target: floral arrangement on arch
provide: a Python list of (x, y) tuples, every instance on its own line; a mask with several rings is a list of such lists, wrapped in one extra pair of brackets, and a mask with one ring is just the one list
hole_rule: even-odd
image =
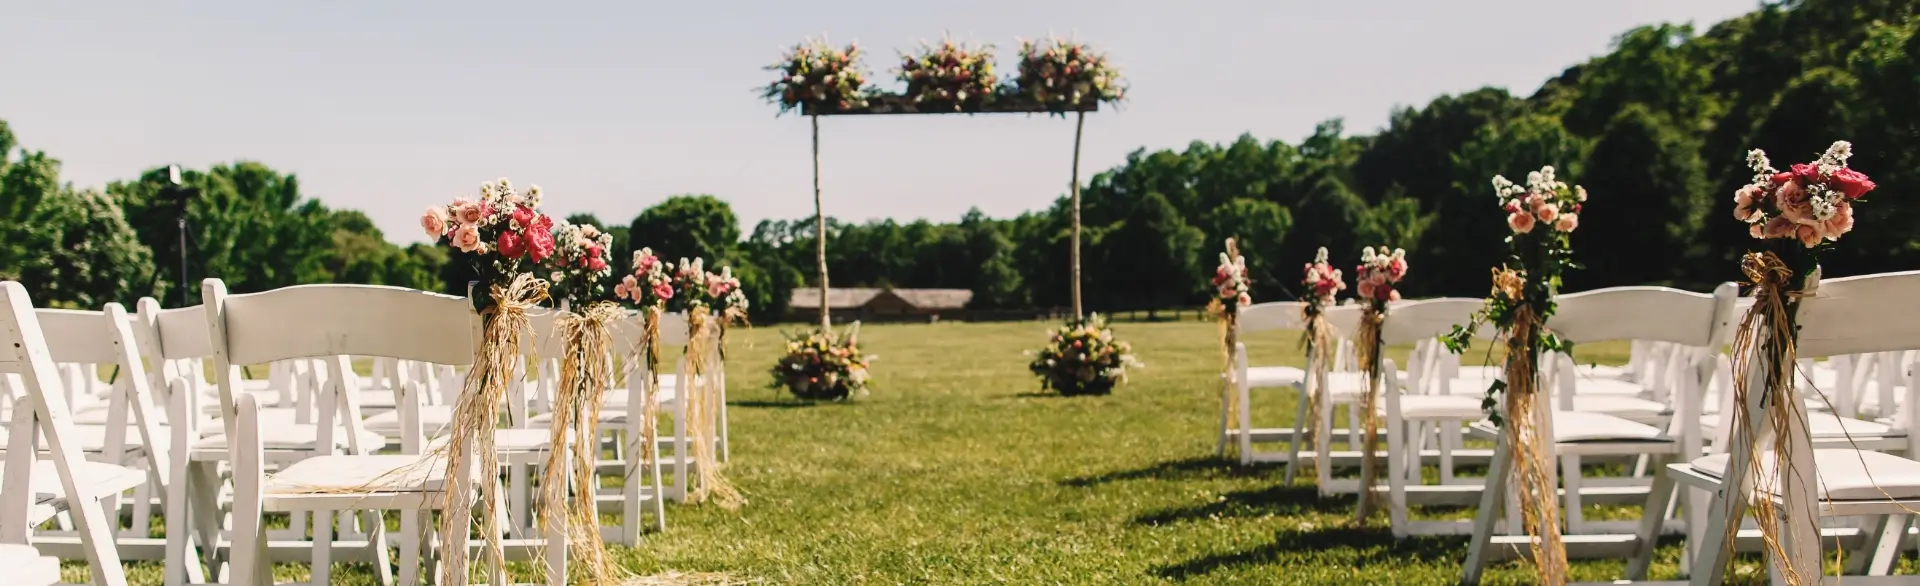
[[(458, 198), (445, 205), (428, 207), (420, 219), (422, 230), (439, 244), (470, 255), (480, 284), (486, 286), (505, 283), (556, 253), (552, 218), (539, 211), (543, 194), (538, 186), (530, 186), (524, 193), (516, 190), (507, 178), (481, 184), (477, 199)], [(475, 295), (477, 304), (487, 296)]]
[(816, 330), (788, 333), (785, 353), (778, 359), (770, 371), (772, 388), (785, 388), (797, 398), (808, 400), (842, 400), (857, 395), (867, 395), (870, 376), (870, 363), (875, 357), (861, 352), (857, 343), (859, 326), (856, 322), (844, 337), (836, 337), (833, 333)]
[(903, 55), (897, 78), (906, 84), (906, 97), (925, 111), (932, 109), (959, 111), (973, 110), (992, 99), (997, 89), (998, 79), (994, 71), (994, 46), (989, 44), (974, 48), (946, 39), (937, 47), (924, 44), (918, 53)]
[(563, 221), (553, 228), (553, 239), (556, 244), (556, 252), (548, 259), (551, 270), (548, 277), (554, 288), (558, 290), (554, 297), (563, 300), (576, 310), (583, 309), (589, 303), (603, 299), (606, 292), (606, 282), (613, 274), (612, 268), (606, 257), (612, 245), (612, 236), (590, 224), (572, 224)]
[(779, 72), (780, 77), (766, 87), (762, 93), (765, 99), (780, 106), (781, 113), (796, 109), (810, 109), (814, 112), (832, 112), (864, 107), (871, 93), (867, 85), (868, 74), (861, 65), (861, 50), (856, 43), (850, 43), (843, 49), (834, 48), (824, 40), (808, 39), (792, 47), (777, 63), (767, 66), (767, 70)]
[(1115, 386), (1126, 381), (1128, 369), (1144, 366), (1134, 357), (1130, 344), (1116, 339), (1105, 318), (1096, 313), (1083, 322), (1071, 321), (1051, 331), (1048, 345), (1029, 354), (1035, 356), (1028, 369), (1041, 379), (1042, 387), (1066, 396), (1109, 394)]
[[(1356, 276), (1359, 299), (1381, 305), (1387, 302), (1400, 300), (1401, 296), (1395, 285), (1404, 277), (1407, 269), (1404, 249), (1395, 249), (1389, 254), (1384, 246), (1377, 251), (1372, 247), (1363, 248), (1361, 264), (1357, 267)], [(1337, 271), (1332, 276), (1336, 283), (1339, 277)]]
[(1013, 81), (1012, 93), (1027, 97), (1057, 113), (1082, 109), (1091, 103), (1117, 103), (1125, 99), (1125, 80), (1104, 54), (1092, 50), (1085, 44), (1055, 37), (1044, 41), (1023, 41), (1019, 54), (1018, 75)]

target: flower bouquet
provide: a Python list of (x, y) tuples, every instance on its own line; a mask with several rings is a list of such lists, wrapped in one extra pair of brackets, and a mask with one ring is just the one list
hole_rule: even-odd
[[(458, 198), (447, 205), (429, 207), (420, 219), (424, 232), (438, 243), (468, 256), (478, 277), (475, 284), (482, 288), (507, 286), (516, 277), (555, 253), (556, 246), (552, 229), (552, 218), (540, 212), (542, 193), (538, 186), (531, 186), (523, 193), (516, 191), (507, 178), (481, 184), (478, 200)], [(472, 294), (476, 310), (484, 309), (492, 303), (491, 295)]]
[(1382, 333), (1390, 302), (1399, 300), (1401, 296), (1396, 286), (1405, 276), (1407, 269), (1404, 249), (1394, 249), (1390, 254), (1384, 246), (1377, 251), (1372, 247), (1363, 248), (1361, 261), (1356, 270), (1356, 280), (1362, 316), (1355, 338), (1359, 363), (1368, 383), (1360, 413), (1364, 424), (1362, 482), (1365, 487), (1356, 519), (1363, 521), (1381, 504), (1377, 501), (1381, 492), (1371, 488), (1378, 479), (1378, 442), (1380, 435), (1378, 403), (1382, 388), (1382, 363), (1384, 348)]
[[(1338, 292), (1346, 289), (1341, 271), (1333, 267), (1328, 260), (1328, 251), (1324, 246), (1317, 250), (1314, 262), (1305, 265), (1304, 276), (1302, 283), (1308, 293), (1305, 303), (1310, 310), (1310, 315), (1316, 315), (1322, 310), (1335, 305), (1335, 298)], [(1404, 275), (1404, 260), (1401, 271)]]
[[(1302, 305), (1302, 317), (1303, 331), (1301, 345), (1308, 359), (1308, 413), (1319, 414), (1326, 400), (1330, 351), (1333, 347), (1336, 334), (1324, 315), (1326, 310), (1336, 305), (1338, 292), (1346, 288), (1341, 271), (1330, 263), (1327, 248), (1319, 247), (1313, 262), (1305, 264), (1302, 284), (1306, 295)], [(1314, 424), (1311, 430), (1316, 446), (1331, 433), (1328, 420), (1313, 415)], [(1326, 469), (1326, 459), (1323, 452), (1317, 450), (1314, 462), (1316, 470)]]
[(994, 62), (993, 46), (989, 44), (975, 49), (948, 39), (937, 48), (924, 45), (918, 54), (903, 55), (903, 61), (898, 73), (898, 79), (907, 84), (906, 97), (925, 111), (943, 110), (956, 111), (974, 111), (993, 98), (998, 80), (993, 70)]
[(866, 86), (868, 76), (860, 64), (860, 50), (855, 42), (842, 49), (836, 49), (822, 40), (809, 39), (792, 47), (777, 63), (767, 66), (767, 70), (779, 72), (781, 77), (764, 88), (763, 97), (769, 101), (779, 105), (782, 113), (798, 108), (805, 113), (825, 113), (864, 107), (871, 92)]
[[(1358, 299), (1371, 305), (1384, 314), (1387, 302), (1400, 300), (1401, 296), (1399, 292), (1394, 286), (1401, 281), (1407, 269), (1404, 249), (1394, 249), (1390, 255), (1383, 246), (1377, 253), (1373, 247), (1366, 247), (1363, 251), (1361, 264), (1357, 268)], [(1336, 272), (1335, 279), (1339, 278)]]
[(837, 338), (833, 333), (816, 330), (788, 334), (785, 354), (781, 356), (771, 370), (771, 388), (787, 388), (795, 397), (806, 400), (841, 400), (857, 394), (865, 396), (870, 375), (869, 367), (873, 356), (861, 353), (857, 343), (859, 324), (855, 323), (843, 338)]
[(553, 239), (556, 243), (556, 252), (548, 259), (550, 267), (549, 278), (555, 292), (553, 296), (571, 308), (583, 309), (591, 302), (603, 299), (606, 292), (606, 281), (612, 276), (612, 268), (606, 257), (612, 244), (612, 236), (589, 224), (573, 224), (562, 222), (553, 228)]
[[(1846, 165), (1852, 154), (1849, 141), (1835, 141), (1814, 163), (1792, 164), (1787, 172), (1774, 169), (1763, 150), (1751, 150), (1747, 159), (1754, 174), (1752, 182), (1736, 191), (1734, 218), (1749, 225), (1749, 233), (1760, 244), (1741, 258), (1741, 269), (1750, 284), (1754, 302), (1740, 322), (1733, 344), (1734, 406), (1732, 418), (1733, 438), (1766, 446), (1778, 461), (1763, 467), (1759, 448), (1744, 466), (1750, 484), (1757, 493), (1789, 495), (1782, 505), (1771, 499), (1754, 499), (1754, 515), (1772, 556), (1782, 556), (1782, 523), (1801, 524), (1801, 532), (1817, 530), (1817, 518), (1794, 514), (1800, 493), (1781, 481), (1783, 475), (1804, 474), (1799, 480), (1812, 485), (1810, 467), (1795, 464), (1794, 454), (1811, 455), (1804, 428), (1791, 434), (1792, 422), (1806, 422), (1805, 406), (1794, 393), (1799, 300), (1816, 292), (1820, 277), (1819, 255), (1854, 228), (1853, 205), (1877, 187), (1870, 178)], [(1818, 582), (1818, 577), (1800, 576), (1792, 564), (1778, 564), (1786, 583)], [(1759, 415), (1773, 424), (1754, 421), (1748, 406), (1756, 386), (1764, 413)], [(1760, 430), (1771, 428), (1771, 437), (1762, 440)]]
[(1029, 366), (1031, 372), (1040, 377), (1043, 389), (1051, 389), (1065, 396), (1109, 394), (1116, 385), (1125, 382), (1128, 368), (1144, 366), (1133, 356), (1129, 343), (1116, 340), (1105, 319), (1094, 313), (1085, 322), (1071, 321), (1053, 330), (1047, 346), (1030, 353), (1035, 357)]
[(1117, 103), (1124, 99), (1126, 89), (1124, 81), (1117, 69), (1111, 65), (1105, 55), (1094, 51), (1081, 43), (1053, 37), (1043, 42), (1023, 41), (1019, 56), (1018, 75), (1014, 80), (1010, 92), (1034, 101), (1055, 113), (1090, 109), (1095, 103)]
[[(1504, 266), (1492, 270), (1492, 289), (1482, 309), (1441, 339), (1452, 353), (1464, 353), (1478, 328), (1489, 323), (1497, 327), (1506, 350), (1504, 376), (1491, 384), (1482, 405), (1491, 423), (1502, 428), (1517, 478), (1518, 497), (1541, 583), (1566, 583), (1567, 554), (1560, 533), (1558, 499), (1548, 447), (1552, 439), (1544, 436), (1546, 412), (1540, 404), (1540, 359), (1545, 352), (1572, 353), (1572, 346), (1544, 327), (1557, 308), (1555, 299), (1564, 271), (1580, 267), (1572, 261), (1570, 233), (1576, 229), (1587, 194), (1583, 187), (1567, 185), (1556, 178), (1554, 167), (1548, 166), (1529, 174), (1524, 188), (1499, 175), (1491, 179), (1495, 196), (1508, 221), (1510, 254)], [(1504, 406), (1498, 397), (1505, 394)]]
[(633, 253), (631, 273), (623, 277), (614, 288), (614, 298), (627, 301), (642, 311), (664, 309), (675, 293), (672, 278), (672, 264), (662, 261), (647, 247)]

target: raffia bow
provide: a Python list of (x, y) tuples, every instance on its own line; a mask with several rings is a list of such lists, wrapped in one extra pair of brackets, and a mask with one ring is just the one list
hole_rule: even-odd
[(1316, 476), (1328, 466), (1326, 450), (1318, 449), (1322, 438), (1328, 438), (1330, 433), (1330, 418), (1323, 418), (1319, 414), (1326, 400), (1328, 385), (1329, 356), (1336, 334), (1324, 315), (1324, 310), (1310, 303), (1302, 307), (1304, 328), (1301, 343), (1308, 360), (1306, 375), (1308, 379), (1305, 386), (1308, 390), (1308, 415), (1313, 421), (1310, 438), (1315, 446), (1314, 466)]
[[(1538, 355), (1535, 351), (1542, 328), (1535, 309), (1522, 299), (1515, 307), (1512, 322), (1503, 336), (1508, 349), (1504, 367), (1506, 401), (1503, 431), (1512, 455), (1517, 481), (1515, 485), (1531, 552), (1542, 584), (1559, 585), (1568, 582), (1568, 563), (1560, 528), (1557, 488), (1552, 472), (1549, 448), (1553, 439), (1545, 436), (1539, 425)], [(1495, 272), (1496, 288), (1503, 284), (1512, 286), (1517, 274)]]
[(716, 453), (717, 439), (715, 426), (718, 416), (718, 405), (723, 389), (717, 388), (720, 378), (712, 359), (717, 355), (715, 329), (710, 322), (714, 315), (704, 307), (688, 311), (689, 340), (686, 350), (688, 365), (688, 387), (682, 400), (688, 401), (688, 426), (692, 442), (691, 450), (698, 478), (688, 497), (689, 502), (711, 501), (725, 509), (733, 510), (746, 503), (745, 499), (724, 476)]
[[(501, 501), (498, 483), (493, 480), (499, 466), (495, 442), (495, 429), (508, 384), (514, 382), (515, 364), (522, 359), (520, 343), (523, 335), (533, 335), (526, 311), (548, 298), (548, 283), (523, 272), (506, 285), (494, 284), (489, 291), (492, 304), (482, 310), (483, 336), (454, 411), (449, 440), (445, 446), (448, 483), (480, 473), (481, 514), (477, 526), (485, 541), (484, 554), (493, 568), (505, 568), (504, 553), (497, 524), (497, 509)], [(442, 544), (465, 544), (474, 522), (471, 491), (447, 490), (441, 533)], [(448, 548), (449, 562), (444, 565), (443, 582), (450, 583), (468, 571), (468, 548), (461, 546)], [(477, 454), (479, 462), (470, 461)]]
[[(604, 402), (604, 393), (612, 379), (613, 323), (625, 315), (616, 304), (602, 302), (590, 306), (582, 313), (565, 313), (556, 320), (556, 335), (561, 337), (564, 347), (559, 380), (553, 407), (551, 446), (543, 480), (542, 523), (565, 523), (570, 553), (595, 584), (611, 583), (615, 570), (600, 534), (595, 499), (596, 482), (594, 472), (598, 442), (598, 421)], [(569, 483), (572, 487), (571, 501), (568, 494)]]
[[(1732, 443), (1755, 445), (1748, 455), (1747, 472), (1752, 494), (1763, 495), (1749, 500), (1766, 550), (1775, 560), (1785, 559), (1786, 551), (1782, 542), (1779, 511), (1771, 495), (1780, 493), (1780, 473), (1797, 467), (1785, 445), (1787, 432), (1800, 416), (1801, 404), (1792, 394), (1796, 359), (1796, 301), (1817, 287), (1817, 276), (1808, 279), (1806, 290), (1794, 290), (1794, 271), (1772, 251), (1745, 253), (1740, 266), (1752, 289), (1751, 294), (1755, 301), (1743, 317), (1733, 343), (1734, 410), (1732, 416)], [(1747, 411), (1753, 363), (1764, 355), (1770, 361), (1760, 392), (1772, 434), (1767, 439), (1773, 450), (1760, 449), (1760, 431)], [(1730, 496), (1723, 506), (1729, 507), (1728, 544), (1740, 524), (1739, 508), (1748, 495)], [(1808, 583), (1790, 564), (1778, 564), (1783, 579), (1792, 586)], [(1769, 452), (1776, 461), (1770, 471), (1762, 468), (1762, 460)]]
[(1356, 337), (1357, 351), (1365, 380), (1365, 392), (1362, 407), (1363, 428), (1361, 502), (1356, 515), (1356, 522), (1363, 522), (1381, 507), (1381, 494), (1375, 488), (1380, 476), (1381, 464), (1378, 453), (1380, 422), (1377, 413), (1382, 381), (1381, 363), (1383, 350), (1381, 332), (1387, 314), (1384, 310), (1376, 307), (1376, 303), (1368, 300), (1362, 310), (1362, 315)]

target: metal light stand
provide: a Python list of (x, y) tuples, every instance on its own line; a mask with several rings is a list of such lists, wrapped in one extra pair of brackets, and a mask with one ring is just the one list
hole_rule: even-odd
[(189, 303), (189, 289), (187, 261), (188, 232), (188, 205), (190, 200), (198, 196), (197, 188), (187, 185), (183, 182), (181, 170), (178, 165), (170, 165), (168, 169), (168, 183), (163, 188), (163, 194), (175, 202), (177, 215), (178, 242), (180, 277), (179, 281), (180, 293), (179, 307), (187, 307)]

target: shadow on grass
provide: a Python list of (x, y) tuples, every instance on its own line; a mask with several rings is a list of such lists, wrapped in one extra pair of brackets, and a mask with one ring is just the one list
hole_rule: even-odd
[(820, 403), (795, 400), (748, 400), (744, 401), (732, 401), (727, 404), (732, 407), (753, 408), (781, 409), (808, 408), (816, 406)]
[(1321, 498), (1313, 486), (1272, 486), (1258, 489), (1228, 492), (1211, 502), (1162, 510), (1141, 515), (1133, 519), (1134, 524), (1151, 526), (1216, 518), (1260, 518), (1272, 516), (1288, 517), (1315, 514), (1345, 514), (1352, 510), (1352, 498)]
[(1377, 564), (1388, 565), (1427, 562), (1456, 562), (1461, 555), (1463, 536), (1430, 536), (1395, 539), (1386, 527), (1332, 526), (1304, 531), (1283, 531), (1277, 534), (1274, 543), (1243, 551), (1213, 554), (1176, 564), (1154, 568), (1151, 573), (1161, 578), (1171, 580), (1185, 580), (1201, 577), (1223, 568), (1242, 566), (1270, 566), (1303, 551), (1350, 550), (1359, 554), (1354, 564), (1361, 567)]
[(1248, 477), (1269, 475), (1275, 472), (1273, 468), (1259, 468), (1238, 466), (1225, 459), (1212, 456), (1200, 456), (1175, 460), (1165, 461), (1134, 469), (1113, 471), (1091, 476), (1071, 478), (1060, 481), (1061, 486), (1086, 487), (1121, 481), (1150, 479), (1159, 480), (1180, 480), (1207, 477)]

